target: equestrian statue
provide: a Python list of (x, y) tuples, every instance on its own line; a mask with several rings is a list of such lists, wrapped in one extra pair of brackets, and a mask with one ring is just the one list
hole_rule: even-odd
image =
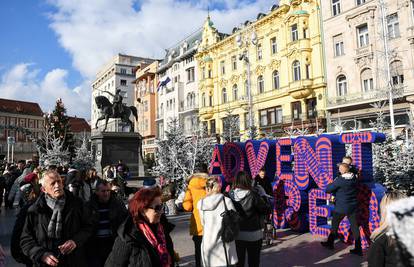
[[(115, 95), (107, 91), (102, 91), (107, 93), (113, 97), (113, 103), (110, 102), (107, 97), (103, 96), (99, 96), (95, 97), (95, 102), (97, 106), (102, 112), (102, 116), (97, 119), (95, 127), (98, 128), (98, 122), (105, 119), (105, 126), (102, 132), (106, 132), (108, 121), (110, 118), (120, 118), (122, 122), (127, 123), (130, 127), (130, 132), (134, 132), (133, 122), (129, 118), (132, 114), (135, 118), (137, 122), (138, 118), (137, 110), (135, 106), (129, 106), (129, 107), (122, 103), (123, 99), (122, 95), (120, 94), (121, 90), (117, 88)], [(140, 99), (137, 100), (140, 102)]]

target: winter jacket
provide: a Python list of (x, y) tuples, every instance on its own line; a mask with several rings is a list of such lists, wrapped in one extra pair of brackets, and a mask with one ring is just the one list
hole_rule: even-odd
[[(213, 194), (202, 199), (198, 202), (197, 207), (199, 211), (201, 222), (204, 230), (207, 234), (203, 236), (201, 247), (201, 251), (203, 266), (226, 266), (226, 256), (221, 238), (219, 234), (222, 224), (222, 219), (221, 214), (225, 211), (224, 200), (225, 198), (227, 209), (236, 210), (232, 202), (229, 198), (223, 196), (223, 194)], [(238, 262), (235, 242), (225, 243), (227, 255), (227, 259), (230, 265), (236, 264)]]
[(258, 174), (255, 178), (254, 182), (254, 186), (259, 185), (263, 188), (268, 196), (273, 197), (273, 190), (272, 186), (268, 177), (266, 176), (262, 179)]
[(205, 188), (208, 175), (203, 173), (195, 173), (190, 179), (184, 199), (183, 204), (183, 209), (192, 213), (190, 221), (190, 235), (200, 236), (203, 235), (203, 231), (199, 216), (199, 212), (197, 208), (197, 204), (200, 199), (205, 197), (206, 193)]
[[(118, 199), (112, 195), (109, 201), (109, 219), (114, 239), (116, 237), (119, 226), (123, 223), (128, 215), (128, 212), (124, 204)], [(96, 228), (99, 222), (98, 200), (97, 195), (93, 194), (90, 201), (86, 205), (91, 213), (91, 220), (94, 226), (95, 231), (93, 232), (92, 237), (96, 236), (95, 235)]]
[(26, 218), (27, 212), (29, 208), (33, 202), (31, 202), (22, 207), (19, 212), (16, 219), (12, 232), (10, 249), (12, 257), (18, 262), (24, 264), (31, 267), (32, 263), (31, 259), (27, 256), (23, 254), (22, 249), (20, 243), (21, 236), (25, 222)]
[(353, 213), (356, 209), (358, 205), (357, 194), (357, 180), (354, 174), (349, 172), (341, 175), (337, 177), (334, 181), (327, 186), (326, 191), (327, 193), (331, 193), (335, 194), (336, 198), (334, 211), (341, 214), (349, 214)]
[(252, 241), (257, 241), (263, 238), (262, 230), (264, 227), (264, 217), (271, 212), (269, 204), (262, 199), (256, 191), (252, 190), (247, 190), (236, 188), (230, 192), (230, 196), (234, 202), (236, 209), (241, 216), (240, 227), (240, 232), (237, 240)]
[[(133, 267), (137, 266), (144, 267), (156, 267), (160, 266), (159, 256), (155, 248), (151, 245), (142, 232), (138, 230), (133, 222), (132, 218), (129, 215), (126, 220), (121, 225), (118, 230), (118, 234), (111, 252), (105, 264), (106, 267)], [(168, 250), (170, 254), (172, 261), (174, 261), (174, 252), (172, 240), (169, 233), (174, 229), (175, 226), (167, 221), (166, 217), (162, 215), (160, 223), (163, 225)], [(173, 262), (171, 266), (175, 266)]]
[(385, 232), (375, 238), (368, 251), (368, 267), (396, 267), (398, 264), (398, 260), (396, 248), (396, 241), (391, 239)]
[(31, 169), (26, 167), (17, 179), (16, 178), (12, 186), (8, 196), (8, 200), (11, 204), (12, 203), (16, 200), (19, 201), (20, 199), (20, 192), (19, 187), (20, 189), (20, 185), (24, 180), (25, 176), (31, 172)]
[(69, 192), (65, 190), (65, 205), (63, 211), (63, 220), (62, 231), (60, 240), (50, 239), (47, 234), (48, 227), (52, 214), (52, 210), (47, 206), (44, 193), (42, 194), (28, 210), (24, 227), (21, 235), (21, 239), (20, 243), (23, 253), (31, 258), (35, 266), (45, 266), (41, 259), (45, 252), (52, 252), (56, 257), (59, 253), (58, 246), (69, 240), (73, 240), (77, 246), (73, 252), (60, 258), (60, 262), (59, 266), (75, 266), (77, 267), (86, 266), (85, 249), (84, 245), (91, 235), (93, 226), (90, 217), (90, 213), (79, 198), (75, 197)]

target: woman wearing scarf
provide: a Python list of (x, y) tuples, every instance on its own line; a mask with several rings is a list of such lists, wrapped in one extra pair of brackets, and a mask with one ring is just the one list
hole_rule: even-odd
[(155, 188), (146, 188), (142, 189), (136, 193), (129, 203), (129, 211), (130, 215), (122, 225), (118, 228), (118, 236), (115, 241), (112, 251), (107, 260), (105, 266), (111, 267), (116, 266), (169, 267), (174, 266), (174, 254), (173, 245), (170, 235), (170, 233), (175, 226), (169, 223), (163, 214), (163, 205), (161, 199), (161, 190), (157, 187)]

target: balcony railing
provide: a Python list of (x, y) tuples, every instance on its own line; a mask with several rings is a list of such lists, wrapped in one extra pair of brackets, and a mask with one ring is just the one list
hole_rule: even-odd
[(195, 105), (185, 105), (182, 107), (180, 107), (179, 112), (185, 112), (189, 111), (196, 110), (198, 109), (198, 105), (194, 104)]
[[(337, 107), (337, 106), (346, 105), (353, 104), (351, 105), (359, 104), (365, 102), (369, 102), (386, 99), (389, 97), (389, 92), (385, 89), (377, 89), (379, 90), (374, 90), (366, 92), (360, 92), (352, 94), (347, 94), (343, 96), (338, 97), (334, 97), (328, 98), (327, 104), (328, 108)], [(398, 86), (393, 88), (394, 97), (400, 97), (410, 93), (414, 93), (414, 91), (409, 89), (405, 86)]]

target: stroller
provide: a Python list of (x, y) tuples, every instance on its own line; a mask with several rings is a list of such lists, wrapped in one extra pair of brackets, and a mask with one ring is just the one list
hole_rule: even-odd
[[(266, 246), (271, 245), (272, 243), (276, 238), (276, 228), (274, 227), (273, 220), (273, 210), (272, 210), (269, 215), (265, 215), (264, 220), (264, 224), (263, 241)], [(261, 186), (257, 184), (255, 186), (256, 189), (262, 197), (268, 203), (271, 208), (273, 208), (274, 200), (273, 196), (267, 195), (264, 190), (262, 186)]]

